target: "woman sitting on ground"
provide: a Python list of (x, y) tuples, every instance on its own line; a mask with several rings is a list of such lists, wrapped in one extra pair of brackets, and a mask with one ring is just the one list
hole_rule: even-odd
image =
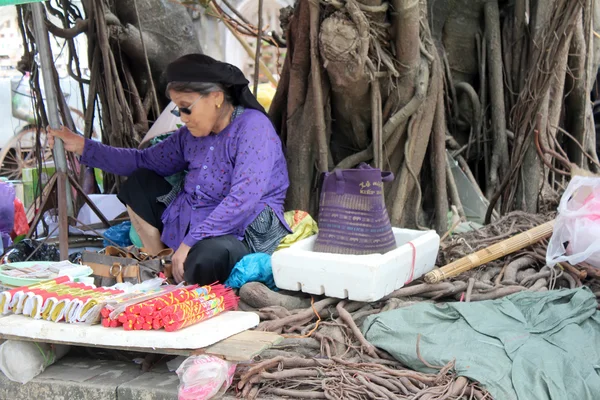
[[(165, 140), (145, 150), (114, 148), (86, 139), (64, 128), (50, 132), (51, 144), (54, 136), (63, 139), (66, 150), (82, 155), (81, 162), (89, 166), (128, 178), (117, 196), (127, 207), (132, 222), (146, 250), (155, 254), (166, 246), (176, 250), (172, 258), (174, 279), (203, 285), (227, 279), (234, 265), (244, 256), (252, 252), (272, 253), (289, 230), (283, 215), (285, 194), (289, 184), (286, 164), (281, 143), (263, 108), (249, 90), (247, 81), (239, 69), (230, 64), (219, 62), (205, 55), (193, 54), (179, 58), (168, 66), (166, 73), (168, 81), (167, 95), (178, 108), (171, 111), (186, 124)], [(175, 188), (163, 178), (187, 170), (181, 190), (174, 196)]]

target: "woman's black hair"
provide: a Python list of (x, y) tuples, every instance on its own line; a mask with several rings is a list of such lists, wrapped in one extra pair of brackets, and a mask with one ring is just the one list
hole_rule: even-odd
[(171, 98), (169, 92), (172, 90), (177, 92), (190, 93), (197, 93), (201, 95), (201, 96), (205, 96), (213, 92), (222, 92), (224, 95), (224, 101), (235, 106), (233, 96), (231, 95), (230, 90), (223, 85), (218, 83), (196, 82), (170, 82), (167, 86), (166, 90), (166, 94), (167, 98)]

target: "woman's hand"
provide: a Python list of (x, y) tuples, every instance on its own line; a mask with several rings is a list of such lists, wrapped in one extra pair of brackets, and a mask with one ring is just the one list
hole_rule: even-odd
[(85, 139), (81, 136), (74, 133), (66, 127), (62, 126), (61, 129), (55, 130), (48, 127), (48, 139), (50, 147), (53, 148), (54, 146), (55, 138), (59, 138), (64, 142), (64, 146), (66, 150), (77, 154), (82, 156), (84, 149), (85, 143)]
[(189, 246), (183, 243), (182, 243), (172, 257), (172, 272), (176, 282), (178, 283), (184, 281), (184, 263), (187, 257), (190, 250)]

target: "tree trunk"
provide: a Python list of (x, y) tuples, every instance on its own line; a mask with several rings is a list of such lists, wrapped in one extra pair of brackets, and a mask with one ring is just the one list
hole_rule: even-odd
[[(566, 104), (570, 111), (566, 123), (566, 128), (580, 144), (585, 143), (586, 133), (586, 127), (588, 124), (586, 112), (588, 106), (590, 89), (588, 90), (586, 71), (586, 48), (582, 15), (580, 15), (577, 21), (576, 28), (571, 43), (569, 54), (570, 54), (568, 63), (569, 71), (567, 75), (566, 90), (568, 94)], [(571, 161), (580, 167), (583, 167), (584, 156), (579, 146), (573, 140), (569, 140), (567, 148), (567, 153)]]
[[(596, 2), (559, 0), (517, 0), (510, 2), (479, 0), (338, 0), (325, 3), (297, 0), (286, 33), (287, 54), (269, 114), (284, 143), (290, 179), (286, 208), (307, 210), (317, 216), (320, 173), (335, 168), (353, 168), (363, 161), (393, 172), (397, 178), (385, 187), (386, 202), (393, 225), (416, 227), (425, 224), (441, 233), (447, 228), (448, 199), (445, 152), (449, 145), (454, 157), (491, 200), (490, 207), (506, 212), (516, 208), (536, 212), (541, 195), (558, 189), (544, 164), (567, 168), (550, 153), (540, 154), (533, 133), (538, 114), (544, 115), (539, 136), (541, 148), (559, 151), (564, 146), (571, 161), (588, 168), (592, 165), (576, 143), (557, 132), (557, 127), (565, 129), (587, 150), (596, 145), (591, 123), (592, 111), (588, 97), (600, 58), (597, 30), (600, 12)], [(184, 53), (202, 52), (186, 7), (167, 0), (137, 0), (137, 13), (133, 0), (115, 3), (84, 1), (87, 17), (94, 21), (89, 24), (90, 59), (102, 76), (97, 86), (103, 112), (104, 140), (110, 145), (136, 146), (140, 134), (154, 118), (148, 114), (152, 81), (164, 107), (162, 74), (168, 63)], [(463, 201), (452, 186), (455, 204)], [(146, 73), (146, 53), (152, 73)]]
[(497, 188), (498, 182), (498, 176), (504, 176), (508, 170), (508, 145), (506, 133), (506, 112), (504, 102), (504, 89), (502, 65), (502, 53), (500, 31), (500, 18), (497, 0), (493, 0), (486, 3), (484, 9), (486, 33), (486, 39), (488, 46), (489, 74), (489, 90), (491, 101), (491, 112), (492, 126), (494, 141), (487, 188), (487, 196), (489, 199)]

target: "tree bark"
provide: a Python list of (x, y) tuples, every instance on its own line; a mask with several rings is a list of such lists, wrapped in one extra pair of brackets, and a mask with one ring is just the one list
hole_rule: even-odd
[(323, 97), (321, 81), (321, 68), (318, 47), (318, 33), (320, 26), (320, 4), (311, 2), (309, 14), (310, 20), (310, 43), (312, 90), (313, 90), (313, 107), (315, 128), (314, 131), (316, 137), (317, 149), (317, 155), (316, 153), (318, 171), (322, 173), (329, 171), (328, 164), (328, 146), (325, 122)]
[[(520, 203), (516, 205), (518, 209), (531, 213), (538, 213), (538, 200), (544, 177), (544, 169), (540, 159), (539, 155), (533, 142), (533, 135), (527, 139), (530, 143), (526, 150), (521, 171), (522, 176), (520, 180), (519, 189), (516, 200)], [(549, 108), (550, 96), (548, 91), (545, 96), (539, 113), (542, 115), (540, 127), (541, 135), (547, 143), (547, 139), (549, 112)]]
[(487, 188), (487, 197), (489, 199), (497, 188), (499, 174), (503, 176), (508, 172), (508, 143), (506, 135), (506, 112), (504, 102), (504, 89), (502, 65), (502, 52), (500, 34), (500, 18), (497, 0), (493, 0), (486, 3), (484, 7), (486, 35), (486, 39), (488, 44), (489, 88), (491, 103), (492, 128), (494, 135), (494, 142), (490, 167), (489, 172), (489, 182)]
[[(284, 144), (290, 182), (285, 205), (286, 209), (306, 210), (317, 216), (315, 204), (318, 200), (315, 189), (316, 185), (314, 168), (315, 160), (314, 122), (313, 89), (310, 73), (311, 69), (310, 40), (310, 13), (308, 1), (299, 1), (291, 18), (286, 37), (287, 41), (287, 55), (278, 89), (269, 111), (273, 122)], [(317, 88), (324, 91), (324, 103), (329, 104), (328, 88), (325, 83)]]
[(592, 36), (591, 41), (592, 45), (590, 47), (590, 57), (592, 61), (592, 65), (591, 70), (592, 74), (589, 78), (589, 87), (592, 87), (596, 79), (597, 73), (600, 67), (600, 37), (595, 33), (600, 33), (600, 2), (594, 1), (591, 8), (592, 15), (591, 19), (592, 25), (592, 32), (590, 32)]
[(398, 105), (400, 108), (407, 104), (412, 97), (414, 92), (413, 82), (420, 62), (420, 13), (419, 0), (392, 0), (393, 9), (396, 13), (393, 22), (394, 41), (396, 53), (396, 58), (400, 64), (399, 70), (401, 77), (399, 85), (404, 89), (399, 94), (399, 100)]
[[(141, 37), (143, 37), (157, 92), (162, 107), (166, 106), (168, 100), (165, 96), (166, 83), (163, 74), (168, 64), (184, 54), (202, 53), (202, 48), (191, 17), (186, 7), (178, 2), (159, 0), (136, 0), (139, 13), (139, 21), (137, 17), (134, 0), (129, 1), (120, 1), (113, 6), (115, 14), (121, 22), (121, 27), (114, 27), (112, 33), (118, 40), (125, 53), (132, 60), (132, 64), (139, 65), (141, 71), (146, 62), (146, 57), (142, 46)], [(145, 97), (146, 93), (150, 88), (147, 73), (135, 75), (140, 94)]]
[[(440, 234), (447, 230), (448, 194), (447, 183), (452, 183), (446, 169), (446, 134), (455, 144), (461, 166), (471, 168), (487, 196), (501, 199), (504, 212), (517, 207), (536, 212), (541, 186), (549, 178), (532, 143), (533, 120), (540, 111), (545, 116), (540, 139), (546, 149), (555, 145), (555, 126), (568, 129), (588, 151), (594, 144), (591, 127), (591, 111), (588, 96), (594, 70), (600, 63), (599, 42), (594, 32), (600, 8), (589, 0), (574, 2), (562, 0), (515, 0), (511, 3), (497, 0), (428, 0), (431, 13), (428, 17), (424, 3), (417, 0), (336, 0), (327, 3), (310, 0), (297, 0), (286, 37), (287, 53), (278, 88), (269, 113), (284, 145), (290, 180), (286, 208), (307, 210), (316, 216), (318, 174), (333, 168), (352, 168), (361, 162), (373, 162), (375, 166), (393, 171), (397, 178), (384, 189), (393, 225), (415, 226), (432, 221)], [(114, 145), (135, 146), (133, 134), (147, 124), (149, 79), (146, 75), (120, 66), (142, 65), (145, 61), (140, 36), (147, 47), (152, 71), (161, 95), (164, 82), (157, 82), (167, 63), (183, 53), (201, 52), (197, 39), (187, 41), (188, 25), (193, 27), (186, 8), (169, 0), (136, 0), (141, 14), (138, 21), (132, 2), (83, 1), (87, 11), (101, 3), (104, 14), (88, 20), (89, 39), (102, 74), (97, 90), (102, 103), (105, 140)], [(579, 164), (586, 164), (579, 146), (569, 143), (567, 148)], [(568, 32), (575, 31), (577, 40), (562, 47)], [(566, 60), (574, 77), (564, 82)], [(439, 60), (439, 52), (447, 53), (447, 60)], [(453, 192), (455, 203), (461, 193)], [(576, 21), (576, 12), (585, 14)], [(484, 41), (477, 35), (485, 31)], [(570, 95), (563, 103), (564, 92)]]
[(448, 229), (448, 221), (447, 214), (449, 209), (448, 202), (448, 194), (446, 188), (446, 160), (445, 137), (446, 129), (445, 112), (445, 108), (443, 91), (439, 90), (433, 125), (433, 133), (431, 155), (435, 198), (435, 228), (439, 235), (443, 235)]
[[(565, 84), (570, 45), (566, 45), (557, 58), (557, 67), (555, 71), (554, 81), (551, 85), (548, 115), (548, 127), (545, 134), (541, 135), (540, 139), (545, 148), (556, 149), (555, 140), (557, 137), (557, 127), (560, 126), (564, 110), (563, 106), (565, 95)], [(549, 178), (549, 171), (546, 167), (544, 174), (544, 182), (548, 184)], [(545, 156), (547, 162), (552, 162), (552, 156), (549, 155)], [(551, 186), (550, 190), (555, 190)]]
[(372, 119), (372, 140), (374, 151), (373, 163), (376, 168), (383, 169), (383, 137), (382, 114), (382, 102), (379, 81), (376, 77), (371, 83), (371, 97)]
[[(331, 86), (332, 126), (333, 133), (331, 147), (334, 162), (337, 163), (349, 156), (368, 147), (371, 142), (371, 114), (369, 86), (369, 79), (365, 72), (365, 65), (368, 57), (369, 43), (368, 33), (369, 29), (368, 21), (359, 9), (354, 0), (345, 5), (351, 15), (351, 20), (341, 11), (330, 16), (323, 21), (320, 32), (320, 42), (321, 54)], [(369, 154), (363, 161), (370, 161), (373, 156)], [(355, 167), (356, 163), (347, 167)]]
[[(586, 69), (586, 48), (583, 25), (583, 20), (581, 16), (577, 20), (569, 52), (569, 73), (567, 76), (566, 91), (569, 93), (566, 99), (566, 106), (568, 110), (566, 125), (566, 130), (581, 144), (585, 144), (587, 122), (586, 115), (586, 108), (588, 107), (589, 95), (587, 84)], [(570, 161), (580, 167), (583, 167), (584, 156), (580, 148), (570, 139), (567, 145), (567, 152)]]
[(402, 74), (410, 73), (415, 70), (419, 63), (420, 59), (419, 41), (420, 23), (420, 9), (418, 0), (393, 0), (393, 6), (396, 13), (395, 30), (395, 43), (397, 58), (402, 64), (399, 72)]
[(399, 175), (396, 179), (398, 180), (397, 193), (396, 197), (392, 206), (391, 219), (393, 225), (398, 226), (402, 226), (402, 221), (409, 195), (415, 187), (415, 184), (420, 185), (419, 181), (415, 182), (415, 175), (418, 179), (424, 158), (428, 145), (432, 127), (434, 114), (431, 110), (435, 108), (439, 91), (442, 90), (441, 73), (439, 69), (439, 59), (436, 59), (431, 67), (432, 75), (431, 83), (427, 98), (417, 113), (414, 117), (414, 132), (411, 132), (410, 126), (407, 132), (408, 136), (404, 151), (405, 158)]

